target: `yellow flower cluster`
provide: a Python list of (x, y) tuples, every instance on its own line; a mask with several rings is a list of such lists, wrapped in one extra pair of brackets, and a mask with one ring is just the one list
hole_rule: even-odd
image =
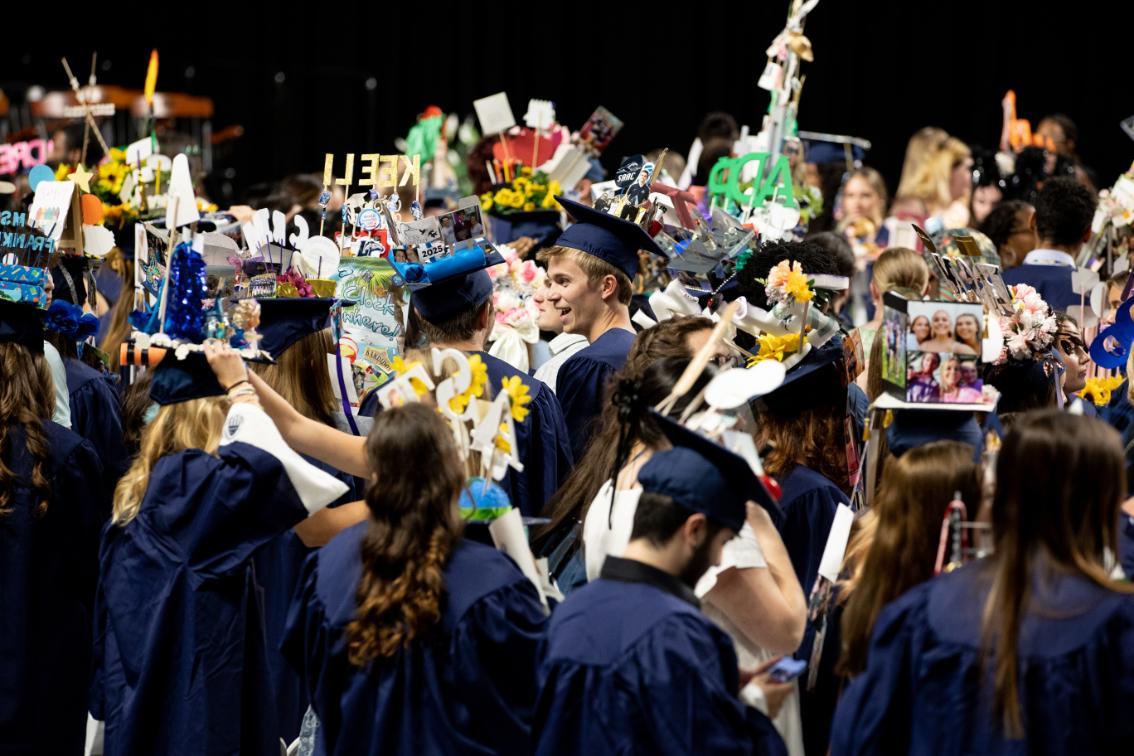
[(1083, 399), (1092, 401), (1097, 406), (1107, 406), (1110, 402), (1112, 392), (1121, 386), (1124, 380), (1120, 375), (1112, 377), (1094, 377), (1087, 379), (1086, 385), (1077, 395)]
[(509, 395), (511, 402), (511, 415), (513, 420), (518, 423), (522, 423), (531, 411), (526, 407), (532, 400), (528, 387), (519, 376), (513, 376), (509, 378), (502, 379), (502, 389)]
[(748, 360), (748, 368), (760, 362), (769, 359), (781, 362), (788, 356), (799, 351), (801, 347), (801, 335), (797, 333), (790, 333), (783, 336), (778, 336), (770, 334), (765, 334), (758, 337), (759, 347), (759, 352)]
[(487, 366), (479, 355), (474, 354), (467, 357), (471, 371), (471, 380), (468, 388), (463, 392), (452, 397), (449, 402), (450, 409), (455, 413), (460, 414), (464, 412), (474, 398), (483, 397), (488, 383)]
[(800, 263), (783, 260), (774, 267), (769, 273), (766, 287), (769, 297), (776, 298), (779, 291), (789, 296), (797, 302), (803, 303), (811, 301), (814, 295), (809, 278), (804, 272)]
[(538, 210), (553, 210), (559, 207), (554, 197), (563, 191), (559, 181), (549, 180), (544, 173), (537, 173), (533, 176), (522, 175), (515, 178), (510, 185), (502, 187), (494, 193), (488, 192), (480, 196), (482, 210), (486, 212), (492, 211), (504, 215), (514, 212), (530, 212)]
[[(415, 362), (408, 365), (400, 354), (391, 361), (391, 367), (396, 374), (401, 375), (422, 364), (419, 362)], [(420, 397), (428, 393), (429, 389), (419, 378), (410, 378), (411, 384), (416, 394)]]

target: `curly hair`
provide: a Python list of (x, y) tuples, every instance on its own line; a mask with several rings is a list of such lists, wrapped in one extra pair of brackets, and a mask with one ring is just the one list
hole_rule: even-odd
[(38, 514), (46, 512), (50, 495), (50, 485), (47, 474), (47, 467), (50, 460), (50, 448), (43, 424), (45, 418), (51, 418), (53, 407), (53, 385), (50, 371), (44, 359), (33, 355), (26, 347), (13, 343), (0, 343), (0, 514), (6, 514), (10, 509), (12, 491), (16, 482), (16, 475), (3, 460), (10, 459), (13, 425), (22, 430), (24, 446), (33, 460), (29, 483), (40, 499), (37, 509)]
[[(423, 404), (413, 403), (383, 411), (377, 416), (365, 447), (373, 474), (365, 496), (372, 517), (361, 547), (362, 575), (356, 591), (357, 615), (346, 627), (349, 661), (360, 668), (378, 659), (390, 658), (431, 629), (440, 620), (445, 567), (462, 531), (457, 502), (466, 478), (449, 426), (435, 410)], [(419, 474), (407, 474), (407, 470), (418, 470)]]
[(979, 230), (987, 236), (998, 251), (1008, 240), (1016, 229), (1017, 223), (1016, 218), (1020, 211), (1027, 209), (1031, 206), (1023, 200), (1005, 200), (992, 210), (980, 225)]
[(790, 413), (762, 412), (760, 418), (761, 428), (771, 446), (764, 459), (765, 470), (775, 478), (781, 479), (789, 474), (796, 465), (803, 465), (817, 471), (846, 493), (850, 491), (846, 452), (844, 422), (844, 408), (836, 403)]
[(1036, 199), (1036, 229), (1041, 241), (1067, 246), (1080, 243), (1091, 226), (1097, 202), (1092, 192), (1072, 177), (1062, 176), (1049, 179), (1045, 182)]

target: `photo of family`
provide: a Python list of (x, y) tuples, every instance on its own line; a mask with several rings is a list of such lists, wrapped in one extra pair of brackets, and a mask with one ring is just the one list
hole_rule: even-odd
[(462, 208), (438, 217), (441, 240), (447, 245), (454, 246), (461, 242), (484, 237), (484, 227), (481, 217), (481, 210), (478, 204), (471, 207)]
[(931, 352), (922, 352), (910, 355), (906, 384), (906, 401), (913, 403), (938, 403), (981, 404), (988, 403), (982, 393), (983, 382), (980, 376), (978, 359), (975, 355)]
[(909, 327), (906, 342), (907, 352), (949, 353), (959, 355), (980, 356), (983, 327), (983, 308), (980, 304), (910, 301), (908, 305), (907, 312)]

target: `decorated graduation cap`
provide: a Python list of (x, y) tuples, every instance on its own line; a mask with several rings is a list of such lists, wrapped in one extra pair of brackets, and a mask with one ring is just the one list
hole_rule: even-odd
[(45, 311), (31, 303), (15, 302), (0, 298), (0, 343), (14, 343), (24, 346), (34, 353), (43, 353), (43, 335)]
[(297, 297), (260, 299), (261, 319), (259, 330), (261, 336), (260, 347), (271, 354), (278, 357), (288, 348), (307, 335), (321, 331), (330, 326), (331, 321), (330, 312), (337, 299), (331, 298)]
[(644, 250), (668, 259), (663, 250), (640, 225), (562, 197), (555, 197), (575, 222), (558, 237), (557, 245), (580, 251), (598, 258), (620, 270), (632, 279), (639, 273), (638, 250)]
[(203, 352), (191, 352), (180, 358), (167, 354), (153, 370), (153, 376), (150, 389), (151, 401), (163, 406), (208, 397), (225, 395), (225, 389), (219, 383)]
[(668, 496), (685, 509), (705, 514), (708, 518), (735, 531), (743, 527), (746, 517), (746, 502), (753, 501), (778, 515), (778, 507), (745, 459), (704, 436), (655, 411), (653, 418), (673, 445), (672, 449), (655, 453), (639, 472), (638, 479), (645, 491)]
[(845, 356), (842, 339), (836, 339), (817, 349), (813, 349), (786, 372), (783, 382), (779, 387), (756, 400), (759, 406), (781, 413), (801, 412), (836, 400), (841, 403), (845, 397), (846, 381), (841, 367)]
[(431, 322), (444, 321), (463, 311), (477, 308), (491, 297), (493, 289), (492, 279), (485, 269), (506, 262), (500, 253), (483, 246), (475, 246), (455, 251), (453, 255), (428, 263), (394, 263), (396, 269), (411, 286), (417, 285), (410, 299), (414, 307), (422, 317)]
[(55, 332), (72, 341), (82, 341), (96, 334), (98, 329), (98, 319), (90, 313), (84, 313), (81, 307), (62, 300), (54, 300), (47, 310), (44, 326), (47, 330)]

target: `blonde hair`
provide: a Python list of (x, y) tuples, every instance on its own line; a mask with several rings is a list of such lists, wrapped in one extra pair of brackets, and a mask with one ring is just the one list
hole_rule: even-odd
[(927, 155), (916, 172), (909, 176), (909, 185), (900, 186), (898, 194), (902, 196), (908, 195), (919, 198), (926, 204), (928, 212), (932, 214), (942, 211), (953, 202), (952, 194), (950, 189), (952, 169), (958, 164), (971, 156), (971, 152), (967, 145), (953, 137), (947, 137), (932, 151)]
[(252, 364), (252, 369), (274, 390), (302, 415), (327, 425), (334, 426), (334, 414), (337, 407), (327, 363), (327, 355), (334, 352), (334, 348), (329, 329), (323, 329), (304, 336), (284, 350), (275, 364)]
[(625, 273), (607, 262), (595, 256), (572, 248), (556, 245), (539, 253), (537, 259), (549, 266), (551, 260), (561, 257), (576, 263), (586, 276), (589, 284), (593, 289), (601, 284), (602, 279), (609, 275), (614, 276), (617, 282), (617, 299), (621, 304), (628, 305), (634, 293), (632, 281)]
[(937, 127), (928, 126), (917, 131), (908, 141), (896, 197), (921, 196), (913, 190), (916, 177), (921, 174), (925, 163), (949, 137), (946, 131)]
[(897, 290), (905, 296), (920, 298), (928, 285), (929, 273), (928, 266), (920, 254), (908, 248), (892, 247), (881, 253), (875, 262), (873, 268), (872, 281), (880, 296), (888, 291)]
[(162, 457), (189, 449), (200, 449), (210, 454), (216, 454), (229, 404), (226, 396), (200, 398), (163, 406), (159, 410), (155, 418), (142, 433), (139, 453), (115, 489), (112, 522), (123, 527), (137, 516), (148, 486), (152, 469)]

